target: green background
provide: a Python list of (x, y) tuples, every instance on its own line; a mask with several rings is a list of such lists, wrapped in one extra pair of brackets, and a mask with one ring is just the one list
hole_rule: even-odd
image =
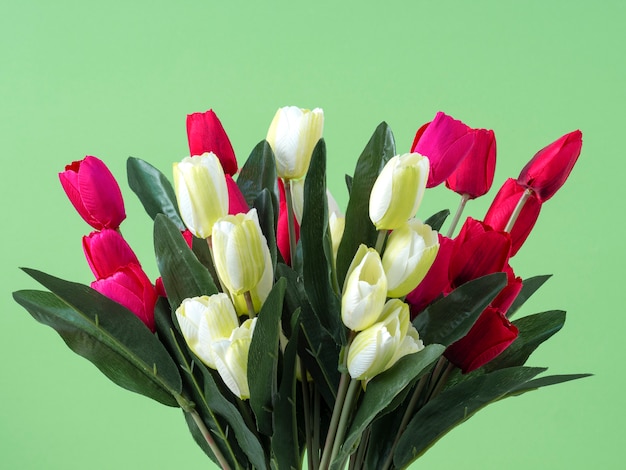
[[(529, 365), (549, 366), (552, 373), (592, 372), (595, 376), (500, 402), (484, 410), (442, 439), (414, 468), (618, 468), (623, 453), (624, 387), (623, 237), (624, 119), (626, 68), (624, 61), (626, 3), (619, 1), (477, 1), (277, 2), (153, 1), (26, 1), (3, 5), (0, 21), (0, 153), (2, 160), (2, 209), (0, 349), (0, 467), (10, 469), (210, 468), (210, 464), (189, 435), (180, 412), (118, 388), (89, 363), (72, 353), (54, 331), (37, 323), (11, 299), (11, 291), (37, 287), (17, 266), (33, 267), (70, 280), (89, 283), (92, 276), (82, 255), (81, 237), (90, 230), (68, 203), (56, 176), (66, 164), (90, 154), (103, 158), (120, 181), (129, 214), (121, 229), (151, 276), (156, 277), (150, 221), (126, 184), (125, 162), (128, 155), (146, 159), (169, 175), (172, 163), (187, 154), (185, 115), (214, 108), (229, 133), (240, 163), (264, 136), (278, 106), (323, 107), (330, 168), (329, 186), (345, 208), (344, 173), (351, 173), (357, 157), (377, 124), (385, 119), (394, 130), (399, 152), (407, 152), (416, 129), (441, 109), (473, 127), (494, 128), (499, 143), (495, 186), (485, 198), (469, 203), (466, 214), (481, 218), (500, 184), (518, 171), (537, 150), (569, 131), (580, 128), (584, 136), (583, 153), (566, 186), (546, 204), (532, 235), (512, 263), (518, 275), (555, 274), (522, 313), (561, 308), (569, 312), (565, 328), (532, 356)], [(419, 214), (423, 218), (444, 207), (456, 208), (458, 198), (443, 187), (428, 191)]]

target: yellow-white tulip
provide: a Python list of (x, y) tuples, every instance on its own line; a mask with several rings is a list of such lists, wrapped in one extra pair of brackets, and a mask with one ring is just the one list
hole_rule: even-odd
[(212, 232), (212, 244), (216, 271), (225, 286), (232, 295), (239, 295), (251, 290), (259, 283), (265, 270), (268, 249), (267, 242), (261, 231), (256, 210), (252, 208), (247, 214), (228, 215), (220, 219), (214, 224)]
[[(268, 248), (265, 252), (264, 272), (260, 280), (250, 291), (250, 293), (255, 313), (259, 313), (261, 308), (273, 286), (274, 280), (274, 275), (271, 257)], [(243, 294), (232, 295), (233, 302), (236, 310), (239, 315), (250, 315), (247, 303)]]
[(323, 132), (324, 118), (323, 111), (318, 108), (311, 110), (303, 109), (293, 106), (279, 108), (268, 130), (267, 139), (275, 155), (278, 176), (284, 179), (298, 179), (304, 176), (308, 168), (313, 149), (321, 137)]
[(393, 230), (400, 226), (415, 215), (421, 202), (425, 189), (429, 171), (429, 160), (420, 154), (412, 153), (394, 157), (388, 161), (376, 180), (370, 193), (369, 208), (370, 219), (378, 230)]
[(353, 331), (360, 331), (365, 329), (377, 322), (382, 311), (386, 299), (387, 289), (387, 282), (380, 257), (377, 251), (362, 244), (357, 251), (348, 270), (343, 290), (341, 314), (343, 323)]
[(216, 365), (217, 371), (226, 385), (235, 395), (244, 400), (249, 398), (250, 394), (247, 376), (247, 369), (249, 350), (257, 318), (247, 320), (239, 327), (233, 330), (229, 338), (212, 343), (211, 346)]
[(200, 156), (186, 157), (180, 162), (173, 164), (173, 174), (175, 191), (181, 216), (185, 224), (192, 234), (200, 238), (206, 238), (211, 236), (213, 224), (228, 213), (228, 193), (224, 173), (218, 158), (212, 153), (206, 153)]
[(214, 359), (211, 346), (214, 342), (229, 338), (233, 330), (239, 326), (238, 319), (230, 299), (226, 294), (221, 293), (211, 296), (204, 296), (185, 299), (175, 312), (183, 335), (189, 347), (209, 368), (217, 369)]
[(388, 282), (388, 297), (403, 297), (413, 290), (424, 278), (433, 263), (439, 248), (438, 234), (429, 226), (416, 219), (412, 219), (397, 228), (389, 235), (382, 259), (383, 266)]

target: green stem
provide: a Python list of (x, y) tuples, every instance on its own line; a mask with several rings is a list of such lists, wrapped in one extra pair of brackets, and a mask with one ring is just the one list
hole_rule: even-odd
[(193, 410), (189, 412), (196, 425), (218, 461), (223, 470), (229, 470), (231, 468), (223, 455), (213, 439), (208, 429), (197, 412), (198, 411)]
[(320, 442), (321, 424), (320, 420), (321, 402), (321, 396), (317, 387), (314, 387), (313, 390), (314, 395), (313, 422), (313, 465), (312, 470), (318, 470), (320, 462)]
[(294, 219), (293, 201), (292, 194), (292, 187), (291, 180), (286, 179), (288, 180), (284, 180), (285, 192), (286, 203), (287, 207), (288, 221), (288, 233), (289, 237), (290, 257), (290, 262), (292, 269), (295, 265), (296, 249), (296, 237)]
[(344, 372), (341, 375), (337, 393), (337, 397), (334, 406), (329, 428), (327, 435), (320, 465), (320, 469), (324, 470), (329, 467), (331, 454), (340, 417), (342, 408), (343, 408), (349, 383), (348, 374)]
[(248, 316), (251, 320), (252, 319), (256, 316), (256, 314), (253, 301), (251, 295), (250, 291), (246, 291), (245, 293), (244, 291), (244, 296), (246, 303), (248, 311)]
[(382, 252), (387, 234), (388, 234), (388, 230), (379, 230), (378, 232), (377, 239), (375, 247), (376, 251), (382, 256)]
[(313, 470), (313, 450), (311, 426), (310, 407), (310, 394), (307, 377), (307, 373), (306, 369), (303, 365), (301, 360), (298, 360), (298, 366), (300, 371), (301, 381), (301, 386), (303, 401), (304, 422), (306, 443), (308, 464), (309, 469)]
[(446, 237), (451, 238), (453, 235), (457, 225), (464, 210), (466, 204), (469, 199), (469, 195), (463, 194), (460, 202), (453, 219), (446, 235)]
[(531, 195), (533, 190), (526, 189), (520, 198), (504, 230), (506, 232), (510, 233), (526, 202)]
[(343, 442), (344, 437), (347, 430), (348, 422), (349, 418), (352, 413), (353, 404), (358, 393), (361, 382), (355, 379), (351, 379), (346, 395), (346, 398), (343, 406), (334, 444), (332, 450), (330, 461), (331, 462), (335, 459)]
[(448, 363), (447, 367), (441, 375), (437, 384), (431, 395), (430, 399), (434, 398), (440, 393), (447, 382), (449, 376), (452, 371), (455, 367), (452, 363)]

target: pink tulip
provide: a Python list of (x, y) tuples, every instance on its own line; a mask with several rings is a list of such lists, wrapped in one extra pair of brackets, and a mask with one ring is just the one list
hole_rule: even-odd
[(496, 157), (496, 144), (495, 135), (492, 130), (480, 129), (476, 129), (474, 144), (469, 152), (446, 181), (446, 187), (461, 195), (467, 195), (470, 199), (474, 199), (487, 193), (492, 186), (495, 171)]
[(70, 201), (82, 218), (90, 225), (97, 230), (107, 229), (117, 229), (126, 216), (121, 191), (117, 182), (105, 164), (98, 158), (91, 156), (86, 156), (83, 160), (74, 162), (66, 166), (64, 172), (59, 173), (59, 179)]
[(471, 128), (462, 122), (451, 117), (442, 112), (438, 112), (432, 122), (424, 126), (417, 131), (411, 150), (427, 157), (430, 163), (430, 172), (427, 184), (429, 188), (439, 185), (449, 177), (468, 154), (474, 144), (475, 136), (475, 130)]
[(533, 190), (537, 196), (540, 202), (544, 202), (552, 197), (565, 182), (577, 160), (580, 154), (582, 146), (582, 134), (579, 129), (561, 137), (538, 152), (521, 171), (517, 181), (522, 185)]
[(237, 162), (233, 148), (229, 139), (220, 121), (212, 109), (204, 113), (195, 113), (188, 115), (186, 123), (190, 154), (193, 156), (201, 155), (205, 153), (212, 152), (216, 155), (220, 162), (225, 173), (233, 175), (237, 172), (238, 168)]
[(233, 179), (231, 175), (225, 173), (226, 184), (228, 192), (229, 205), (228, 214), (233, 215), (241, 213), (247, 213), (250, 209), (241, 191)]
[(150, 280), (138, 264), (131, 263), (119, 269), (109, 277), (92, 282), (91, 287), (112, 300), (124, 306), (136, 315), (151, 331), (155, 331), (154, 309), (157, 299), (157, 292)]
[[(506, 228), (508, 222), (525, 190), (525, 188), (514, 179), (509, 178), (503, 185), (495, 197), (484, 219), (485, 223), (495, 230), (502, 231)], [(533, 191), (526, 201), (510, 232), (512, 244), (511, 251), (511, 256), (514, 256), (519, 250), (529, 235), (537, 220), (541, 209), (541, 202)]]
[(491, 302), (490, 307), (494, 308), (504, 315), (505, 315), (519, 294), (523, 286), (523, 282), (521, 277), (517, 277), (509, 264), (508, 264), (502, 269), (507, 275), (507, 284), (493, 301)]
[[(277, 224), (277, 231), (276, 236), (277, 246), (286, 264), (291, 266), (291, 257), (289, 241), (288, 218), (288, 214), (287, 207), (284, 184), (281, 178), (278, 178), (279, 196), (279, 212)], [(299, 225), (294, 214), (293, 222), (294, 222), (296, 237), (296, 242), (299, 238)]]
[(131, 263), (140, 264), (135, 254), (119, 232), (111, 229), (103, 229), (105, 230), (92, 232), (89, 236), (83, 237), (83, 249), (89, 265), (97, 280), (109, 277), (119, 269)]

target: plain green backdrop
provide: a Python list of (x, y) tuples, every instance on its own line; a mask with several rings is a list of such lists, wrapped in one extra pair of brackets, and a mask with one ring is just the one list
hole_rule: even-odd
[[(484, 410), (446, 436), (413, 467), (431, 469), (622, 468), (624, 407), (624, 264), (623, 183), (625, 171), (623, 142), (626, 98), (625, 34), (626, 4), (621, 1), (358, 1), (277, 2), (153, 1), (24, 1), (3, 5), (0, 21), (0, 141), (2, 208), (0, 347), (0, 467), (8, 469), (80, 469), (213, 468), (189, 435), (181, 413), (116, 387), (88, 362), (72, 353), (54, 331), (37, 323), (10, 298), (14, 290), (37, 287), (18, 267), (34, 267), (66, 279), (88, 283), (92, 278), (81, 251), (81, 237), (91, 231), (67, 202), (56, 175), (68, 163), (90, 154), (103, 158), (120, 181), (129, 216), (121, 228), (151, 277), (157, 276), (152, 250), (151, 222), (126, 184), (125, 163), (128, 155), (146, 159), (169, 175), (172, 163), (186, 155), (185, 114), (213, 108), (223, 121), (241, 164), (265, 132), (279, 106), (323, 107), (326, 118), (325, 134), (329, 155), (329, 186), (342, 205), (347, 201), (342, 175), (352, 172), (356, 159), (378, 122), (387, 121), (395, 132), (399, 152), (408, 152), (415, 130), (441, 109), (473, 127), (494, 128), (499, 146), (495, 185), (487, 196), (468, 204), (467, 214), (481, 219), (500, 183), (517, 172), (536, 151), (568, 131), (581, 128), (584, 138), (583, 154), (564, 188), (545, 205), (533, 233), (512, 263), (519, 276), (555, 275), (525, 307), (523, 314), (558, 308), (568, 311), (566, 327), (532, 356), (529, 365), (549, 366), (552, 373), (592, 372), (596, 376), (502, 401)], [(425, 217), (440, 209), (457, 207), (457, 197), (442, 187), (427, 192), (419, 215)]]

